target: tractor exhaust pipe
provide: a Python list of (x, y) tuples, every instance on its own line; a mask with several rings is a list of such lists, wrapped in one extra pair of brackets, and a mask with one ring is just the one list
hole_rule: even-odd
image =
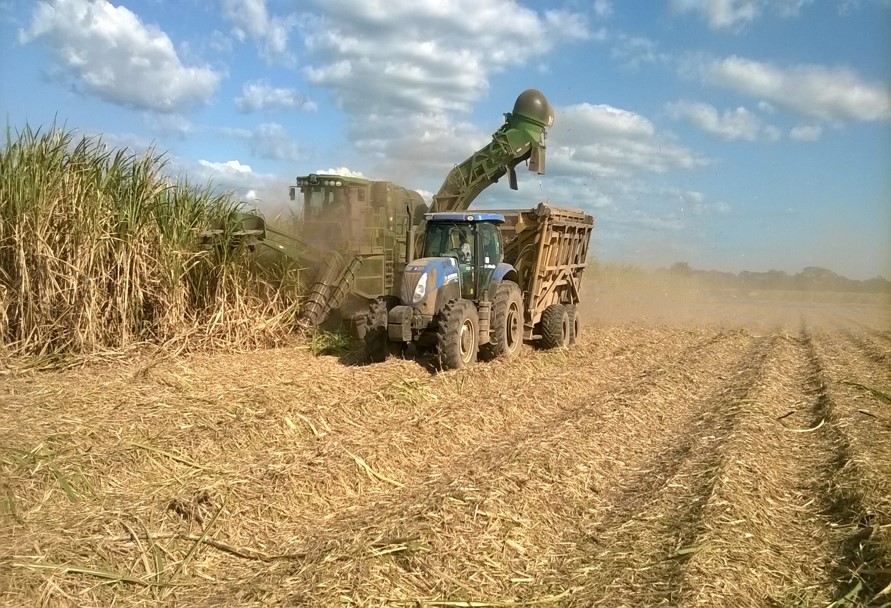
[(406, 263), (410, 263), (414, 258), (414, 247), (415, 229), (413, 221), (413, 215), (410, 206), (406, 206), (406, 210), (408, 219), (408, 225), (406, 239)]

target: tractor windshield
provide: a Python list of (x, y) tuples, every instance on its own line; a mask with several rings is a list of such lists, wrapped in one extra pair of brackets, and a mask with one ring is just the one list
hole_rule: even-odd
[(449, 222), (435, 222), (428, 225), (425, 239), (423, 257), (455, 257), (460, 264), (472, 264), (475, 250), (476, 232), (473, 225), (469, 223)]
[(456, 259), (460, 272), (462, 298), (477, 299), (483, 296), (489, 287), (497, 265), (502, 260), (501, 241), (497, 226), (488, 222), (439, 222), (430, 222), (426, 230), (423, 257), (451, 257)]

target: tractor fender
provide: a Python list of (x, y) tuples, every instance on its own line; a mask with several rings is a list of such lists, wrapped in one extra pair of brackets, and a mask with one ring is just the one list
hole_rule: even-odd
[(519, 285), (519, 278), (516, 271), (512, 265), (505, 263), (499, 263), (496, 268), (492, 278), (493, 282), (505, 280), (513, 281)]

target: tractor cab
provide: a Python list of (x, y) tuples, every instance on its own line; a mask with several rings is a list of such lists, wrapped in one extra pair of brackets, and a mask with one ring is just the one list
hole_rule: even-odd
[(488, 299), (487, 293), (498, 264), (502, 262), (503, 255), (501, 236), (498, 225), (504, 222), (503, 216), (496, 213), (461, 213), (448, 212), (427, 214), (422, 258), (452, 258), (457, 266), (461, 297), (470, 300)]

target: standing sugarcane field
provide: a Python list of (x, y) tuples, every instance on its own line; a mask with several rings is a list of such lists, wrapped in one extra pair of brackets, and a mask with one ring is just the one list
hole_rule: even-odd
[(135, 2), (127, 0), (37, 0), (0, 4), (0, 106), (7, 124), (0, 146), (0, 608), (38, 607), (645, 608), (891, 608), (891, 126), (888, 2), (674, 1), (643, 8), (613, 1), (476, 0)]

